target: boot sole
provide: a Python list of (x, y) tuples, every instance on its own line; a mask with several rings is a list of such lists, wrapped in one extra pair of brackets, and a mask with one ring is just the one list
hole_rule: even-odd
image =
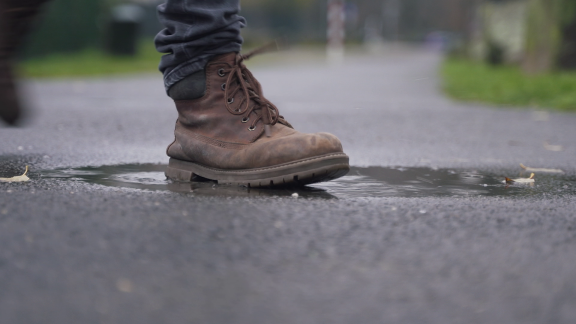
[(245, 185), (249, 187), (268, 187), (291, 186), (300, 186), (308, 184), (332, 180), (343, 176), (349, 172), (349, 157), (343, 153), (336, 153), (292, 162), (270, 167), (236, 170), (226, 170), (207, 167), (191, 162), (170, 158), (168, 167), (165, 173), (168, 178), (174, 181), (185, 182), (190, 182), (196, 176), (216, 181), (220, 184), (234, 184)]

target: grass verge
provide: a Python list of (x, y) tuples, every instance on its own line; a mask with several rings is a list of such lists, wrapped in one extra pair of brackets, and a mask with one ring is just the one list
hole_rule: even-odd
[(158, 72), (158, 64), (162, 55), (156, 51), (152, 40), (146, 40), (139, 43), (138, 54), (133, 57), (113, 56), (105, 53), (101, 50), (97, 49), (89, 49), (79, 52), (72, 53), (54, 54), (45, 57), (26, 60), (19, 62), (18, 67), (20, 74), (25, 77), (44, 78), (51, 78), (74, 77), (97, 76), (115, 74), (140, 73), (147, 72)]
[(479, 102), (499, 105), (525, 107), (532, 107), (556, 109), (566, 111), (576, 111), (576, 72), (558, 72), (534, 76), (526, 76), (518, 67), (508, 66), (493, 66), (461, 59), (448, 58), (443, 64), (441, 70), (444, 91), (450, 96), (458, 100)]

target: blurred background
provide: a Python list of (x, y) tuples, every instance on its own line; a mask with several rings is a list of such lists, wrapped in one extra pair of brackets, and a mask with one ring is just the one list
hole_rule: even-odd
[[(86, 0), (81, 2), (70, 0), (54, 0), (47, 6), (47, 10), (39, 27), (31, 38), (25, 52), (27, 57), (47, 56), (54, 53), (71, 52), (92, 48), (106, 48), (121, 28), (114, 23), (131, 21), (138, 23), (138, 39), (151, 39), (161, 28), (156, 18), (156, 6), (163, 1), (155, 0)], [(353, 0), (344, 2), (346, 42), (356, 44), (369, 40), (376, 40), (422, 42), (433, 31), (442, 32), (451, 39), (458, 39), (464, 36), (468, 31), (474, 8), (479, 2), (475, 0)], [(247, 42), (259, 42), (281, 37), (292, 43), (320, 44), (326, 42), (327, 14), (327, 0), (289, 0), (285, 1), (263, 0), (243, 0), (241, 14), (246, 17), (249, 23), (243, 34)]]
[[(376, 49), (399, 43), (416, 45), (428, 50), (443, 51), (447, 58), (440, 71), (444, 81), (444, 90), (454, 98), (508, 105), (524, 105), (571, 110), (576, 110), (576, 77), (571, 71), (576, 68), (576, 1), (570, 0), (348, 0), (341, 3), (346, 48), (365, 49)], [(64, 77), (68, 76), (155, 71), (160, 55), (155, 52), (152, 39), (161, 28), (156, 17), (156, 6), (163, 1), (153, 0), (54, 0), (46, 7), (46, 11), (23, 51), (22, 74), (32, 77)], [(256, 46), (281, 37), (291, 46), (322, 49), (327, 40), (328, 14), (328, 0), (243, 0), (241, 14), (247, 18), (248, 26), (243, 32), (247, 47)]]

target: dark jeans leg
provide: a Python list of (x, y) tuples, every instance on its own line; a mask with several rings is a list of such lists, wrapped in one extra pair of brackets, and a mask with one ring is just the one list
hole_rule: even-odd
[(47, 0), (0, 0), (0, 120), (4, 120), (8, 124), (16, 124), (23, 114), (14, 79), (12, 61), (16, 52), (29, 30), (34, 19), (40, 11), (42, 4)]
[(177, 82), (194, 73), (204, 69), (205, 65), (213, 56), (233, 52), (239, 52), (243, 41), (240, 35), (240, 29), (245, 26), (246, 22), (244, 18), (238, 15), (240, 8), (239, 0), (167, 0), (164, 4), (158, 5), (159, 18), (161, 23), (166, 27), (156, 36), (155, 43), (158, 51), (167, 54), (162, 57), (159, 69), (164, 75), (166, 91)]

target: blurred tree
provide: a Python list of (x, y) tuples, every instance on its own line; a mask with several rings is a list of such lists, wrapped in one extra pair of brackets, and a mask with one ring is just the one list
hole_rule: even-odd
[[(346, 0), (348, 8), (353, 8), (353, 14), (347, 18), (353, 19), (353, 23), (347, 22), (347, 39), (353, 41), (362, 41), (367, 31), (367, 24), (372, 23), (377, 36), (395, 40), (423, 41), (428, 33), (439, 30), (451, 32), (457, 36), (465, 31), (470, 19), (467, 15), (468, 4), (479, 0)], [(25, 52), (27, 56), (37, 56), (57, 52), (66, 52), (80, 50), (87, 47), (97, 47), (102, 44), (107, 22), (106, 18), (109, 13), (109, 9), (115, 5), (128, 2), (136, 2), (148, 9), (144, 27), (146, 36), (152, 36), (160, 27), (156, 21), (154, 5), (158, 0), (54, 0), (48, 4), (47, 9), (35, 32), (30, 38)], [(242, 8), (241, 14), (248, 19), (248, 28), (242, 32), (248, 42), (253, 41), (257, 43), (281, 36), (292, 42), (310, 41), (321, 42), (326, 38), (326, 12), (327, 0), (241, 0)]]
[(23, 54), (28, 57), (35, 56), (40, 56), (57, 52), (68, 52), (80, 50), (89, 47), (94, 47), (98, 46), (101, 40), (102, 30), (100, 21), (103, 13), (109, 8), (110, 2), (101, 0), (55, 0), (48, 3), (45, 8), (45, 11), (37, 23), (34, 31), (30, 36), (24, 49)]
[(267, 13), (267, 25), (276, 31), (281, 34), (292, 33), (298, 33), (300, 28), (299, 19), (299, 3), (295, 1), (283, 1), (269, 0), (264, 2), (263, 6)]
[[(347, 29), (346, 33), (348, 41), (362, 41), (368, 35), (389, 40), (412, 41), (423, 41), (429, 33), (435, 31), (444, 31), (457, 38), (466, 32), (470, 23), (473, 4), (478, 0), (346, 0), (347, 16)], [(248, 28), (243, 35), (248, 39), (277, 37), (281, 35), (296, 41), (324, 41), (326, 34), (326, 9), (328, 0), (242, 0), (242, 13), (248, 20)]]
[(527, 19), (526, 44), (523, 65), (524, 71), (530, 74), (545, 72), (549, 71), (554, 67), (556, 58), (561, 41), (560, 21), (558, 15), (562, 0), (529, 0)]
[(556, 68), (572, 68), (576, 67), (576, 28), (576, 2), (573, 0), (528, 0), (529, 2), (527, 21), (526, 46), (524, 60), (522, 65), (525, 72), (532, 74), (546, 72)]
[(325, 0), (288, 0), (284, 1), (270, 0), (241, 0), (242, 8), (241, 14), (247, 18), (249, 28), (246, 33), (249, 38), (255, 34), (260, 34), (255, 38), (262, 37), (282, 37), (293, 40), (302, 39), (304, 34), (314, 27), (310, 26), (310, 16), (315, 14), (319, 1), (325, 6), (327, 1)]
[(558, 64), (560, 68), (576, 69), (576, 1), (572, 0), (563, 0), (561, 12), (560, 10), (562, 24), (561, 29), (562, 36), (561, 45), (559, 49)]

